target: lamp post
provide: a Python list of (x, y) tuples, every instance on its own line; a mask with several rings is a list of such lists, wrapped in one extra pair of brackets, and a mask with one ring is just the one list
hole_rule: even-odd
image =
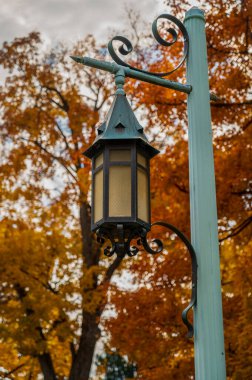
[[(154, 73), (134, 68), (123, 61), (116, 53), (112, 42), (119, 40), (122, 44), (118, 51), (123, 55), (129, 54), (133, 48), (129, 40), (124, 37), (116, 36), (108, 43), (108, 50), (115, 63), (104, 62), (84, 57), (72, 57), (76, 62), (115, 74), (117, 89), (113, 104), (104, 122), (98, 129), (98, 135), (93, 144), (84, 154), (92, 160), (92, 230), (96, 231), (99, 241), (103, 243), (108, 238), (111, 242), (111, 246), (106, 247), (104, 251), (106, 255), (134, 256), (139, 250), (138, 246), (132, 246), (131, 241), (137, 238), (137, 244), (152, 254), (161, 252), (163, 248), (162, 241), (154, 239), (157, 247), (155, 250), (148, 244), (147, 235), (153, 225), (160, 225), (173, 231), (185, 244), (190, 254), (192, 263), (192, 286), (191, 301), (182, 314), (182, 318), (188, 329), (188, 336), (192, 337), (195, 331), (195, 364), (196, 380), (222, 380), (226, 379), (222, 313), (220, 271), (218, 244), (216, 201), (213, 156), (210, 109), (210, 99), (215, 100), (215, 96), (209, 93), (204, 13), (199, 9), (194, 7), (186, 13), (184, 24), (172, 15), (161, 14), (153, 23), (153, 35), (160, 44), (168, 47), (176, 43), (178, 35), (175, 29), (169, 27), (168, 31), (172, 37), (172, 42), (166, 41), (160, 36), (157, 23), (159, 19), (165, 19), (174, 23), (182, 34), (184, 41), (184, 55), (175, 69), (165, 73)], [(149, 170), (149, 160), (159, 152), (150, 145), (127, 100), (123, 88), (125, 77), (130, 77), (189, 94), (188, 95), (189, 154), (191, 229), (192, 243), (174, 226), (165, 222), (150, 223)], [(163, 78), (181, 66), (186, 59), (188, 85), (173, 82)], [(194, 328), (187, 318), (188, 312), (193, 306), (194, 312)]]

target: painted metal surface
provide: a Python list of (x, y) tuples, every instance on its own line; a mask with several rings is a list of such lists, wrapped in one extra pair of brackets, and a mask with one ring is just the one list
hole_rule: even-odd
[[(151, 247), (147, 239), (148, 230), (144, 228), (135, 228), (126, 237), (123, 225), (118, 225), (119, 234), (116, 241), (114, 237), (114, 234), (107, 229), (101, 228), (97, 232), (97, 241), (104, 245), (106, 240), (110, 240), (111, 246), (106, 246), (104, 250), (104, 254), (109, 257), (113, 256), (115, 254), (121, 257), (127, 255), (131, 257), (136, 255), (139, 251), (143, 249), (147, 252), (154, 255), (163, 252), (163, 242), (159, 239), (155, 239), (150, 242), (155, 243), (156, 247), (155, 250)], [(192, 278), (191, 299), (189, 305), (182, 311), (182, 320), (188, 329), (187, 336), (188, 338), (192, 338), (194, 334), (194, 329), (192, 323), (189, 321), (188, 316), (189, 311), (196, 305), (197, 299), (197, 257), (194, 249), (192, 245), (185, 235), (176, 227), (171, 224), (161, 221), (157, 221), (150, 226), (162, 226), (176, 234), (186, 247), (190, 255), (192, 267)], [(136, 245), (132, 245), (132, 240), (137, 240)]]
[[(97, 149), (94, 157), (92, 157), (92, 196), (91, 219), (91, 230), (99, 234), (111, 236), (114, 240), (119, 239), (115, 253), (125, 255), (124, 245), (121, 240), (121, 228), (123, 228), (123, 240), (128, 239), (132, 232), (143, 228), (148, 231), (150, 230), (150, 221), (151, 217), (150, 210), (150, 185), (149, 180), (146, 188), (147, 202), (146, 206), (149, 211), (147, 219), (142, 219), (138, 212), (138, 199), (137, 176), (138, 168), (141, 168), (149, 179), (150, 175), (150, 169), (149, 165), (150, 155), (147, 150), (142, 148), (136, 140), (107, 140), (105, 145)], [(122, 169), (126, 167), (130, 169), (130, 179), (128, 182), (131, 201), (131, 213), (124, 215), (110, 215), (109, 211), (110, 193), (110, 182), (111, 168)], [(95, 183), (94, 178), (99, 170), (103, 170), (103, 190), (102, 211), (100, 219), (95, 220), (94, 213), (95, 203), (94, 199), (95, 189)], [(111, 159), (111, 154), (120, 151), (129, 151), (129, 158), (121, 160), (118, 158), (117, 160)], [(120, 199), (120, 204), (124, 204), (125, 200), (125, 188), (123, 188), (116, 194)], [(138, 152), (146, 159), (146, 166), (144, 167), (136, 161)], [(96, 167), (95, 163), (96, 159), (101, 153), (103, 156), (103, 162), (100, 166)], [(105, 255), (110, 256), (110, 250), (107, 248)]]
[(188, 53), (189, 41), (188, 35), (186, 29), (181, 21), (176, 18), (176, 17), (169, 14), (162, 14), (153, 21), (152, 28), (153, 35), (156, 40), (160, 45), (164, 46), (169, 47), (173, 45), (177, 42), (178, 38), (178, 31), (171, 27), (165, 30), (172, 36), (172, 40), (164, 40), (161, 36), (159, 32), (158, 25), (158, 20), (167, 20), (175, 24), (181, 33), (183, 37), (183, 45), (184, 43), (183, 55), (176, 67), (168, 72), (152, 72), (137, 68), (135, 68), (121, 59), (114, 47), (113, 42), (118, 41), (122, 43), (117, 50), (121, 55), (125, 56), (129, 54), (133, 51), (133, 46), (131, 42), (125, 37), (121, 36), (116, 36), (109, 41), (108, 46), (108, 50), (112, 58), (116, 63), (120, 65), (137, 71), (142, 73), (149, 74), (159, 77), (163, 77), (169, 75), (178, 69), (182, 65), (186, 58)]
[(164, 87), (172, 89), (185, 93), (189, 94), (192, 89), (190, 85), (186, 85), (176, 82), (171, 81), (166, 79), (160, 78), (152, 74), (148, 74), (120, 65), (113, 63), (98, 60), (87, 57), (70, 56), (73, 60), (86, 66), (89, 66), (115, 74), (120, 69), (124, 71), (126, 77), (130, 77), (131, 78), (140, 80), (149, 83), (155, 84)]
[(119, 88), (120, 93), (115, 95), (113, 102), (107, 114), (103, 123), (97, 128), (98, 135), (93, 143), (84, 153), (85, 156), (91, 158), (100, 146), (106, 142), (104, 141), (109, 141), (116, 140), (114, 141), (124, 140), (121, 142), (128, 140), (137, 140), (149, 153), (150, 157), (154, 157), (160, 151), (151, 146), (151, 145), (148, 141), (146, 136), (144, 133), (143, 128), (138, 121), (125, 95), (120, 94), (123, 89)]
[(194, 310), (195, 344), (195, 366), (196, 380), (226, 380), (223, 328), (220, 269), (217, 223), (216, 198), (211, 122), (209, 95), (208, 70), (206, 44), (204, 12), (196, 8), (192, 8), (185, 15), (185, 25), (189, 35), (190, 43), (187, 65), (187, 81), (194, 87), (188, 98), (189, 146), (190, 197), (191, 221), (191, 239), (197, 255), (198, 271), (197, 304)]
[[(165, 79), (164, 78), (160, 78), (152, 74), (148, 74), (140, 72), (136, 70), (113, 63), (108, 62), (104, 61), (99, 61), (99, 60), (87, 57), (71, 56), (74, 61), (83, 65), (95, 68), (115, 74), (120, 70), (121, 71), (123, 70), (125, 76), (131, 78), (141, 80), (141, 81), (157, 85), (163, 87), (172, 89), (181, 92), (188, 94), (192, 91), (192, 86), (188, 84), (183, 84)], [(220, 99), (214, 94), (210, 92), (210, 100), (214, 101), (218, 101)]]
[[(124, 81), (124, 74), (122, 70), (118, 70), (115, 76), (117, 90), (112, 104), (106, 116), (104, 121), (97, 129), (98, 134), (92, 145), (83, 153), (85, 156), (92, 159), (92, 198), (91, 227), (92, 231), (101, 230), (104, 235), (106, 231), (109, 236), (121, 236), (121, 227), (123, 227), (125, 239), (134, 229), (143, 227), (148, 231), (150, 228), (150, 207), (149, 160), (160, 152), (150, 144), (127, 99), (123, 89)], [(126, 166), (130, 168), (131, 204), (131, 214), (116, 216), (109, 215), (110, 186), (111, 166), (122, 167)], [(148, 179), (148, 201), (149, 217), (144, 220), (138, 213), (137, 201), (138, 199), (137, 193), (138, 173), (137, 153), (141, 153), (146, 159), (147, 167), (142, 167)], [(95, 181), (96, 175), (99, 170), (103, 170), (103, 204), (101, 217), (95, 221), (94, 209), (97, 205), (94, 201), (95, 190)], [(115, 161), (110, 161), (110, 153), (117, 150), (128, 150), (131, 154), (131, 158), (127, 162)], [(124, 254), (124, 245), (118, 241), (116, 253)], [(102, 154), (103, 156), (103, 165), (96, 167), (96, 158)], [(120, 195), (121, 203), (124, 203), (123, 191)]]
[(191, 289), (191, 299), (189, 305), (184, 309), (182, 313), (182, 317), (183, 323), (187, 326), (188, 330), (187, 336), (188, 338), (192, 338), (194, 334), (194, 330), (193, 325), (189, 322), (188, 318), (188, 314), (191, 309), (196, 306), (197, 300), (197, 258), (196, 253), (191, 243), (183, 233), (176, 227), (171, 224), (165, 222), (161, 222), (159, 221), (152, 224), (152, 226), (153, 226), (157, 225), (162, 226), (174, 232), (185, 245), (187, 248), (190, 255), (192, 268)]

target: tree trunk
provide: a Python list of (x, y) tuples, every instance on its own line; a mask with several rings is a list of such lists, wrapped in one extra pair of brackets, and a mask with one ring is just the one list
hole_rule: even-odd
[(77, 353), (75, 354), (70, 374), (69, 380), (88, 380), (89, 378), (92, 363), (96, 342), (100, 336), (100, 331), (98, 325), (97, 318), (95, 315), (85, 312), (83, 313), (82, 334), (80, 340), (79, 347)]
[(55, 374), (55, 373), (52, 361), (49, 353), (45, 353), (43, 354), (38, 356), (38, 358), (40, 365), (44, 378), (44, 380), (56, 380), (57, 378)]
[[(98, 326), (99, 320), (98, 322), (97, 316), (100, 312), (89, 313), (83, 309), (83, 318), (79, 345), (77, 351), (73, 356), (73, 360), (69, 378), (69, 380), (88, 380), (92, 363), (96, 342), (99, 339), (100, 333)], [(98, 264), (100, 251), (97, 247), (96, 243), (92, 240), (91, 227), (91, 210), (89, 204), (85, 202), (81, 202), (80, 209), (80, 222), (82, 238), (82, 252), (84, 261), (84, 265), (88, 268)], [(94, 277), (92, 289), (89, 288), (88, 291), (95, 291), (97, 287), (97, 278), (95, 275)], [(84, 293), (85, 289), (83, 289)]]
[[(90, 313), (83, 308), (83, 318), (80, 341), (76, 352), (74, 352), (74, 348), (72, 346), (72, 355), (73, 359), (69, 377), (69, 380), (88, 380), (90, 375), (94, 352), (96, 343), (100, 336), (100, 331), (98, 326), (99, 322), (99, 318), (105, 305), (101, 305), (92, 313)], [(80, 221), (82, 237), (82, 250), (84, 261), (84, 265), (88, 268), (99, 264), (100, 248), (92, 238), (91, 229), (91, 208), (87, 202), (82, 202), (80, 206)], [(104, 282), (109, 283), (110, 280), (114, 272), (120, 264), (122, 258), (116, 258), (115, 260), (108, 269), (103, 282), (100, 286), (104, 286)], [(97, 276), (94, 274), (92, 288), (87, 289), (83, 289), (83, 291), (93, 292), (97, 291), (98, 284), (97, 283)]]
[(82, 252), (85, 263), (88, 268), (94, 265), (97, 265), (99, 261), (99, 250), (97, 253), (97, 246), (93, 240), (92, 242), (91, 223), (91, 208), (89, 204), (85, 202), (82, 202), (80, 206), (80, 222), (82, 238)]

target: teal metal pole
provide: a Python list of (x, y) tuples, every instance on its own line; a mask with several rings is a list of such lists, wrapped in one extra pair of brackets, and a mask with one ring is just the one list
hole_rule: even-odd
[(199, 9), (194, 7), (185, 14), (185, 25), (189, 35), (190, 46), (187, 62), (187, 83), (192, 85), (192, 91), (188, 96), (189, 147), (190, 198), (191, 220), (191, 239), (197, 255), (198, 269), (197, 304), (194, 310), (195, 344), (195, 368), (196, 380), (222, 380), (226, 379), (222, 308), (219, 252), (218, 241), (217, 218), (216, 197), (214, 167), (209, 92), (207, 56), (204, 13)]

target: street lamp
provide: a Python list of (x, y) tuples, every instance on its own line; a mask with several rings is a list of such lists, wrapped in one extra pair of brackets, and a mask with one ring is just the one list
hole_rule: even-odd
[[(147, 234), (151, 228), (150, 181), (150, 160), (160, 152), (150, 144), (127, 99), (123, 87), (126, 76), (122, 70), (118, 70), (114, 77), (117, 88), (114, 100), (103, 123), (97, 129), (98, 134), (92, 145), (83, 154), (92, 160), (92, 198), (91, 229), (96, 232), (99, 242), (104, 243), (108, 238), (112, 244), (104, 249), (104, 255), (109, 256), (116, 254), (120, 257), (136, 255), (142, 246), (147, 252), (153, 254), (160, 253), (163, 249), (163, 244), (158, 238), (152, 241), (156, 246), (156, 250), (150, 246), (147, 239)], [(187, 238), (173, 225), (163, 222), (157, 222), (152, 225), (159, 225), (170, 229), (181, 239), (188, 249), (192, 260), (192, 290), (191, 301), (182, 314), (182, 320), (188, 328), (188, 337), (193, 337), (193, 327), (187, 317), (188, 312), (196, 303), (197, 277), (197, 264), (195, 251)], [(136, 240), (138, 245), (131, 245), (132, 240)]]
[[(153, 35), (159, 44), (168, 47), (177, 42), (178, 34), (174, 28), (166, 29), (173, 39), (166, 41), (160, 35), (158, 29), (158, 20), (163, 19), (173, 22), (182, 34), (184, 43), (184, 54), (177, 67), (166, 73), (150, 72), (133, 67), (123, 61), (116, 53), (112, 42), (117, 41), (123, 43), (119, 48), (120, 55), (128, 55), (133, 49), (131, 42), (124, 37), (117, 36), (108, 43), (108, 50), (115, 63), (100, 61), (86, 57), (72, 57), (76, 62), (114, 74), (117, 90), (113, 104), (104, 122), (98, 129), (98, 135), (93, 145), (85, 151), (86, 156), (92, 159), (92, 230), (97, 232), (98, 240), (103, 244), (108, 238), (112, 245), (105, 248), (104, 253), (108, 256), (115, 254), (122, 258), (126, 255), (134, 257), (141, 248), (152, 254), (160, 253), (164, 247), (160, 239), (155, 239), (156, 249), (149, 245), (147, 235), (152, 226), (158, 225), (170, 230), (180, 238), (190, 253), (192, 265), (192, 282), (191, 301), (182, 314), (182, 318), (188, 329), (188, 336), (193, 337), (194, 328), (187, 318), (188, 311), (194, 306), (195, 348), (195, 371), (197, 380), (226, 379), (220, 277), (217, 226), (216, 198), (210, 110), (210, 100), (217, 100), (209, 91), (204, 12), (194, 6), (186, 14), (184, 24), (173, 16), (166, 14), (157, 17), (153, 24)], [(188, 126), (191, 226), (192, 245), (182, 232), (172, 225), (162, 221), (151, 224), (150, 217), (149, 174), (149, 160), (159, 152), (148, 143), (142, 128), (136, 119), (124, 94), (123, 86), (125, 76), (188, 94)], [(182, 65), (186, 59), (187, 84), (178, 83), (162, 78), (173, 72)], [(130, 245), (135, 239), (136, 245)]]

